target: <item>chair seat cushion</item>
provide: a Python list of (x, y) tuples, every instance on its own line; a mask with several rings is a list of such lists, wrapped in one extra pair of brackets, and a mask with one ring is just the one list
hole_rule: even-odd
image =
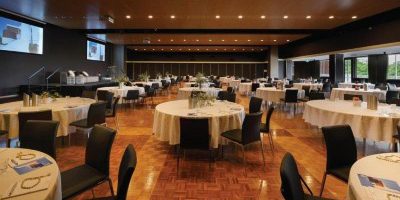
[(233, 141), (240, 143), (242, 143), (242, 130), (240, 129), (232, 129), (234, 130), (230, 130), (222, 133), (221, 136)]
[(70, 122), (70, 126), (72, 126), (84, 128), (89, 128), (88, 124), (87, 119), (83, 119), (81, 120), (75, 121), (71, 123)]
[(266, 128), (266, 124), (265, 123), (261, 123), (260, 126), (260, 132), (264, 132), (268, 133), (270, 130)]
[(348, 179), (350, 171), (351, 166), (347, 167), (344, 167), (335, 169), (331, 169), (329, 170), (329, 174), (333, 175), (338, 178), (342, 180), (343, 181), (348, 182)]
[(88, 165), (82, 165), (77, 167), (76, 167), (61, 173), (62, 191), (62, 197), (63, 199), (71, 197), (76, 195), (90, 188), (95, 186), (99, 183), (107, 178), (108, 177), (97, 170)]

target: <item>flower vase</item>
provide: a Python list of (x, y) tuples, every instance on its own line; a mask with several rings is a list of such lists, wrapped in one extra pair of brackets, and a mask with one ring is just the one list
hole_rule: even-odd
[(124, 83), (122, 82), (120, 82), (119, 85), (119, 89), (122, 89), (124, 87)]

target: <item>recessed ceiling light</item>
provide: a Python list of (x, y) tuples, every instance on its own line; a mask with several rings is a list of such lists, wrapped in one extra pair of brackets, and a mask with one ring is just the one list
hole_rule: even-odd
[(239, 14), (238, 19), (243, 19), (243, 17), (244, 16), (240, 15)]
[(139, 49), (134, 49), (136, 51)]
[(199, 42), (199, 39), (196, 39), (196, 42)]
[(180, 52), (182, 49), (179, 49)]
[(192, 49), (187, 49), (190, 51)]
[(254, 49), (250, 49), (253, 51), (254, 51)]
[(214, 49), (217, 51), (219, 49)]
[(225, 52), (227, 49), (224, 49)]
[(236, 39), (233, 41), (237, 42), (239, 40)]
[(209, 49), (206, 49), (207, 52)]
[(171, 19), (175, 19), (175, 15), (171, 15), (170, 17)]
[(246, 41), (250, 42), (252, 40), (249, 39)]
[(333, 14), (332, 16), (329, 16), (329, 19), (334, 19), (334, 18)]
[(169, 49), (172, 51), (174, 49)]
[(147, 49), (142, 49), (145, 51)]
[(126, 19), (131, 19), (131, 16), (130, 15), (126, 15)]
[(236, 49), (233, 49), (233, 51), (236, 51)]
[(307, 17), (306, 15), (306, 19), (311, 19), (311, 16), (309, 14)]
[(288, 42), (290, 42), (290, 40), (285, 40)]
[(209, 42), (213, 41), (211, 40), (213, 39), (209, 39)]
[(259, 41), (263, 42), (265, 40), (262, 39)]
[(284, 19), (288, 19), (288, 15), (284, 15), (283, 18)]
[(198, 52), (200, 49), (197, 49)]
[(357, 19), (359, 17), (355, 16), (352, 16), (352, 19)]
[(169, 40), (172, 42), (175, 40), (171, 39)]
[(186, 42), (186, 39), (182, 40), (185, 42)]
[(245, 49), (242, 49), (243, 52)]
[(153, 19), (153, 16), (152, 15), (148, 15), (149, 20), (150, 19)]
[(278, 40), (275, 39), (272, 41), (276, 42)]
[(264, 19), (267, 17), (264, 15), (263, 15), (259, 18)]
[(154, 51), (156, 49), (151, 49)]
[(161, 49), (161, 51), (164, 51), (164, 49)]
[(159, 39), (156, 41), (160, 42), (162, 40)]
[(216, 19), (220, 19), (220, 15), (216, 15), (215, 17)]
[(220, 41), (224, 42), (226, 40), (223, 39)]

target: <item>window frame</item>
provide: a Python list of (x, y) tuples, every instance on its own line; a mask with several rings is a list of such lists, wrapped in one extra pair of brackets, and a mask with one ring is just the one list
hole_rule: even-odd
[[(362, 56), (358, 57), (355, 57), (354, 60), (355, 64), (354, 62), (354, 72), (355, 78), (360, 79), (368, 79), (369, 77), (369, 60), (368, 56)], [(361, 58), (366, 58), (367, 60), (367, 77), (359, 77), (358, 72), (357, 74), (358, 70), (358, 59), (360, 59)]]
[[(400, 73), (398, 73), (398, 69), (400, 68), (400, 52), (398, 53), (389, 54), (387, 55), (388, 57), (387, 69), (386, 78), (388, 80), (400, 80)], [(395, 78), (389, 78), (388, 74), (389, 72), (389, 64), (390, 66), (389, 60), (389, 56), (390, 56), (393, 55), (395, 56), (394, 65), (395, 63), (395, 69), (396, 75), (395, 73)]]

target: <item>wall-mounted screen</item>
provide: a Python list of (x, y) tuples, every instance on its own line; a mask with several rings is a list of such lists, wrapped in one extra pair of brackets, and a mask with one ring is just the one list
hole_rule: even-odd
[(19, 52), (29, 53), (36, 54), (43, 54), (43, 28), (28, 24), (6, 18), (0, 16), (0, 50)]
[(91, 41), (88, 40), (87, 43), (87, 58), (88, 60), (105, 61), (105, 46), (106, 45)]

